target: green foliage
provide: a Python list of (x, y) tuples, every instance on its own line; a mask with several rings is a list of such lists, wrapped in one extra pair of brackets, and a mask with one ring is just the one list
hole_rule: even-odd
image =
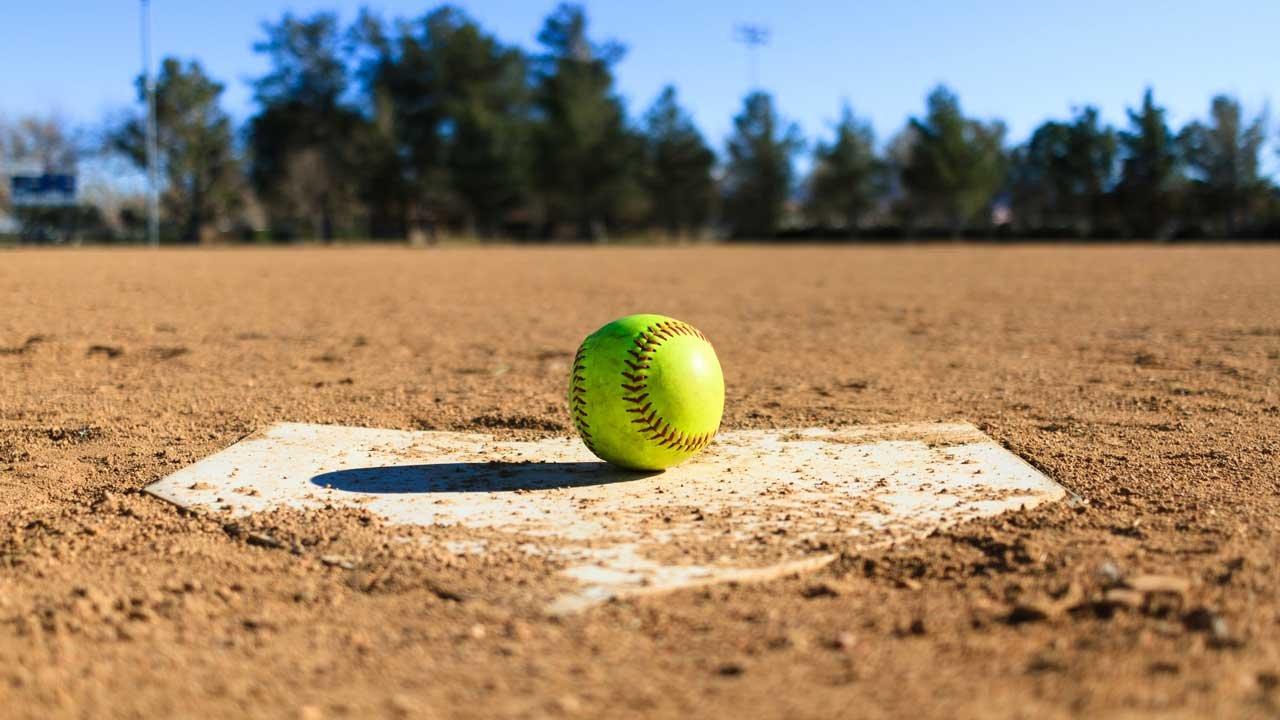
[(346, 34), (354, 62), (354, 77), (360, 81), (364, 119), (370, 127), (363, 148), (364, 157), (360, 197), (367, 207), (370, 236), (405, 237), (427, 220), (431, 213), (425, 208), (439, 204), (440, 160), (435, 141), (440, 115), (429, 103), (434, 94), (419, 79), (425, 75), (418, 60), (421, 54), (415, 39), (411, 37), (413, 23), (401, 20), (389, 29), (381, 19), (366, 8)]
[(335, 12), (322, 12), (302, 19), (287, 12), (277, 24), (264, 23), (262, 28), (267, 38), (254, 44), (254, 51), (265, 55), (270, 65), (270, 71), (254, 83), (255, 100), (266, 107), (289, 103), (318, 108), (333, 108), (339, 104), (349, 84), (348, 72), (342, 54), (342, 39)]
[(869, 123), (855, 116), (851, 107), (846, 104), (842, 110), (841, 118), (835, 129), (834, 141), (830, 143), (819, 143), (814, 152), (814, 169), (809, 181), (809, 211), (813, 219), (824, 225), (833, 221), (851, 235), (856, 235), (862, 219), (887, 192), (887, 163), (876, 154), (874, 133)]
[(986, 123), (963, 116), (957, 95), (943, 85), (930, 92), (924, 117), (910, 119), (910, 125), (914, 138), (902, 177), (913, 210), (917, 213), (941, 219), (955, 236), (967, 225), (978, 219), (979, 212), (988, 209), (1004, 178), (1005, 160), (1003, 151), (1004, 125), (998, 122)]
[(551, 225), (572, 223), (579, 238), (598, 239), (604, 235), (607, 222), (624, 219), (637, 188), (639, 159), (643, 149), (639, 138), (628, 128), (622, 102), (614, 90), (613, 66), (623, 57), (623, 47), (611, 41), (597, 45), (587, 37), (587, 18), (581, 6), (562, 4), (547, 18), (538, 38), (543, 52), (534, 58), (534, 147), (533, 176)]
[(780, 229), (794, 183), (793, 158), (804, 146), (798, 126), (779, 117), (771, 96), (762, 92), (753, 92), (745, 98), (742, 111), (734, 118), (734, 132), (727, 144), (727, 164), (724, 185), (725, 220), (735, 236), (764, 238), (772, 236)]
[(715, 184), (711, 173), (715, 163), (715, 154), (708, 146), (687, 112), (679, 105), (675, 88), (667, 85), (647, 112), (644, 119), (645, 185), (651, 204), (651, 221), (673, 236), (683, 233), (692, 234), (706, 225), (710, 217), (715, 193)]
[(99, 241), (112, 239), (111, 232), (100, 208), (88, 203), (79, 203), (71, 206), (59, 207), (13, 207), (13, 214), (20, 227), (19, 237), (23, 242), (31, 244), (51, 244), (71, 242), (78, 244), (83, 240)]
[(406, 215), (402, 224), (431, 226), (460, 215), (469, 229), (488, 235), (500, 230), (505, 214), (523, 202), (527, 194), (529, 92), (525, 58), (519, 50), (502, 44), (456, 7), (443, 6), (415, 20), (398, 22), (391, 31), (366, 11), (352, 35), (367, 53), (360, 74), (378, 133), (385, 143), (394, 176), (378, 186), (397, 189), (395, 201)]
[[(242, 204), (242, 176), (234, 146), (231, 120), (219, 105), (224, 86), (209, 78), (198, 61), (182, 62), (174, 57), (164, 58), (156, 80), (157, 165), (165, 178), (162, 199), (164, 215), (174, 223), (182, 240), (189, 242), (197, 241), (220, 222), (225, 223)], [(136, 84), (140, 108), (109, 134), (109, 143), (141, 170), (147, 167), (145, 134), (146, 124), (146, 88), (144, 79), (139, 77)]]
[(1179, 160), (1174, 137), (1165, 120), (1165, 109), (1155, 104), (1151, 89), (1146, 89), (1140, 108), (1128, 110), (1130, 128), (1120, 133), (1120, 145), (1122, 153), (1122, 168), (1118, 194), (1126, 209), (1127, 220), (1131, 231), (1141, 237), (1158, 238), (1167, 236), (1172, 232), (1174, 197), (1181, 180), (1178, 174)]
[[(1187, 237), (1280, 232), (1280, 191), (1260, 167), (1267, 131), (1267, 117), (1245, 118), (1236, 99), (1214, 97), (1208, 118), (1172, 131), (1149, 89), (1122, 133), (1106, 125), (1092, 106), (1040, 125), (1025, 142), (1006, 153), (1004, 125), (965, 116), (956, 94), (942, 86), (929, 93), (925, 110), (878, 149), (870, 124), (845, 106), (830, 135), (814, 147), (810, 176), (797, 179), (792, 162), (805, 145), (797, 126), (783, 119), (771, 96), (759, 91), (746, 96), (719, 161), (670, 86), (632, 124), (614, 81), (623, 46), (592, 38), (584, 8), (562, 3), (546, 17), (531, 54), (506, 44), (456, 6), (439, 6), (415, 17), (383, 19), (366, 9), (351, 27), (342, 27), (335, 13), (287, 14), (266, 25), (256, 48), (269, 67), (252, 85), (257, 107), (240, 137), (219, 105), (223, 88), (196, 63), (165, 59), (159, 77), (158, 100), (166, 230), (192, 239), (236, 216), (241, 204), (265, 214), (272, 237), (416, 237), (450, 230), (483, 237), (502, 235), (593, 238), (660, 227), (669, 235), (698, 234), (715, 225), (739, 237), (769, 237), (831, 230), (898, 237), (941, 232), (992, 236), (992, 222), (1010, 222), (999, 232), (1058, 237)], [(37, 160), (48, 170), (73, 169), (82, 149), (66, 124), (27, 119), (15, 125), (0, 122), (0, 162)], [(143, 115), (135, 113), (109, 127), (109, 148), (144, 166)], [(102, 234), (121, 234), (120, 211), (103, 212)]]
[(331, 241), (341, 228), (353, 222), (364, 149), (370, 142), (370, 129), (365, 119), (344, 101), (350, 81), (343, 53), (343, 37), (333, 13), (318, 13), (305, 19), (286, 14), (277, 24), (264, 24), (265, 39), (253, 47), (269, 59), (271, 71), (254, 83), (255, 97), (262, 109), (249, 122), (252, 182), (278, 233), (288, 235), (306, 233)]
[(1181, 156), (1190, 170), (1195, 215), (1212, 224), (1216, 231), (1231, 235), (1251, 216), (1256, 215), (1266, 201), (1267, 183), (1260, 173), (1260, 154), (1266, 136), (1267, 118), (1263, 112), (1251, 121), (1245, 121), (1239, 101), (1221, 94), (1211, 100), (1210, 123), (1192, 122), (1181, 131), (1177, 140)]
[(527, 120), (529, 93), (525, 80), (527, 70), (524, 56), (519, 50), (503, 45), (455, 8), (446, 8), (433, 12), (426, 20), (432, 48), (438, 56), (439, 76), (446, 80), (442, 99), (444, 114), (450, 130), (446, 147), (447, 166), (455, 192), (460, 196), (470, 225), (486, 236), (500, 230), (504, 214), (524, 202), (527, 191), (527, 162), (529, 151), (529, 128)]
[(1048, 121), (1038, 127), (1027, 142), (1012, 152), (1009, 180), (1012, 208), (1021, 228), (1062, 229), (1076, 235), (1085, 235), (1103, 223), (1106, 195), (1114, 184), (1117, 144), (1116, 134), (1112, 128), (1101, 126), (1097, 108), (1089, 106), (1076, 111), (1075, 117), (1070, 122)]

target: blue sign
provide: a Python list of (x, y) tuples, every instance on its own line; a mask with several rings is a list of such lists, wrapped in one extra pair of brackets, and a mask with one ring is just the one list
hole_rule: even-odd
[(43, 174), (41, 175), (16, 175), (11, 178), (11, 198), (14, 206), (64, 206), (76, 204), (76, 176), (67, 174)]

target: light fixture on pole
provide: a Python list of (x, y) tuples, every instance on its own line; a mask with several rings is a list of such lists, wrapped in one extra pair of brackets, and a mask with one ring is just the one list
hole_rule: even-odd
[(742, 24), (735, 27), (735, 39), (747, 46), (749, 58), (751, 91), (759, 90), (758, 59), (758, 48), (768, 43), (770, 33), (768, 29), (762, 25)]

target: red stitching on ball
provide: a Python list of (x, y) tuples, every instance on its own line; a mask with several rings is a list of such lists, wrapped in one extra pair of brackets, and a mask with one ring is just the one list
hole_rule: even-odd
[[(647, 374), (642, 371), (649, 369), (654, 353), (664, 342), (678, 336), (691, 336), (709, 342), (706, 336), (691, 325), (677, 321), (661, 321), (645, 328), (632, 340), (637, 349), (628, 349), (628, 353), (636, 362), (624, 361), (632, 372), (623, 372), (622, 376), (630, 383), (621, 386), (632, 393), (647, 386)], [(634, 405), (626, 411), (642, 416), (632, 420), (632, 424), (641, 425), (638, 431), (652, 441), (657, 441), (659, 446), (689, 452), (700, 450), (710, 442), (715, 433), (690, 435), (671, 427), (669, 422), (658, 415), (651, 402), (645, 402), (648, 393), (623, 397), (624, 401)]]
[(585, 341), (575, 354), (571, 388), (573, 417), (573, 422), (588, 449), (594, 454), (597, 454), (592, 435), (589, 429), (589, 420), (586, 395), (587, 391), (585, 373), (587, 368), (585, 363), (586, 351)]

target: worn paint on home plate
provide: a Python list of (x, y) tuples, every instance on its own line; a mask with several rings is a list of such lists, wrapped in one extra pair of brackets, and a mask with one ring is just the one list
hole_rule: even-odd
[[(461, 526), (496, 531), (527, 551), (556, 555), (576, 589), (546, 601), (551, 612), (572, 612), (613, 598), (719, 582), (751, 582), (815, 569), (834, 559), (826, 548), (867, 549), (913, 538), (968, 519), (1031, 507), (1063, 497), (1064, 489), (968, 423), (932, 423), (846, 427), (839, 429), (745, 430), (723, 432), (705, 453), (663, 473), (636, 473), (616, 469), (595, 459), (575, 437), (512, 442), (477, 433), (403, 431), (285, 423), (272, 426), (147, 487), (149, 493), (182, 506), (244, 515), (279, 507), (360, 506), (394, 523)], [(495, 540), (451, 543), (454, 552), (485, 552)]]

